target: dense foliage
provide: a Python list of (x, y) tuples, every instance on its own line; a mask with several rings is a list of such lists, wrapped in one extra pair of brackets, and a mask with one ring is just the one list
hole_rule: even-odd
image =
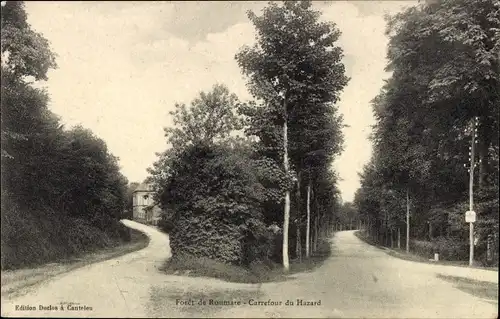
[[(170, 232), (170, 244), (174, 256), (187, 255), (198, 257), (205, 257), (236, 264), (248, 264), (255, 261), (268, 259), (272, 254), (271, 248), (272, 234), (265, 223), (263, 213), (265, 204), (277, 200), (276, 189), (284, 179), (279, 168), (273, 167), (272, 162), (254, 159), (251, 142), (229, 136), (241, 121), (236, 113), (237, 99), (223, 85), (216, 85), (210, 93), (201, 92), (200, 97), (194, 100), (189, 109), (180, 103), (172, 113), (176, 126), (165, 130), (169, 142), (174, 146), (162, 154), (151, 170), (153, 184), (157, 192), (156, 198), (170, 221), (161, 225)], [(197, 130), (196, 134), (188, 134), (193, 130)]]
[(104, 142), (82, 127), (75, 127), (69, 130), (64, 129), (57, 116), (47, 108), (49, 98), (46, 92), (32, 85), (31, 80), (46, 80), (48, 69), (56, 66), (54, 56), (47, 41), (39, 34), (33, 31), (28, 23), (23, 2), (8, 1), (2, 9), (2, 75), (1, 90), (2, 219), (2, 267), (15, 267), (31, 263), (44, 262), (92, 248), (107, 245), (123, 235), (121, 227), (118, 223), (124, 209), (127, 180), (120, 173), (117, 159), (109, 153)]
[(260, 17), (249, 11), (249, 17), (257, 32), (257, 44), (253, 47), (244, 47), (236, 54), (236, 60), (249, 80), (249, 89), (256, 100), (242, 103), (223, 86), (217, 84), (210, 93), (203, 93), (188, 106), (178, 103), (173, 113), (175, 127), (165, 129), (170, 148), (161, 154), (151, 170), (151, 179), (156, 189), (156, 200), (164, 210), (163, 228), (170, 232), (174, 257), (183, 254), (247, 265), (253, 262), (271, 260), (282, 263), (288, 271), (289, 251), (297, 258), (302, 258), (302, 244), (315, 251), (321, 236), (325, 236), (333, 220), (339, 201), (336, 176), (330, 168), (333, 160), (342, 150), (342, 117), (338, 114), (335, 104), (341, 91), (347, 82), (341, 61), (342, 51), (336, 44), (340, 33), (334, 24), (320, 21), (320, 13), (312, 10), (310, 1), (285, 1), (282, 6), (271, 2)]
[[(361, 175), (362, 186), (356, 195), (356, 204), (361, 213), (365, 215), (379, 241), (387, 243), (393, 230), (405, 228), (405, 208), (407, 204), (411, 210), (410, 238), (432, 240), (435, 236), (465, 243), (469, 240), (464, 214), (468, 207), (469, 150), (472, 134), (477, 134), (475, 159), (474, 208), (478, 215), (476, 230), (478, 260), (486, 260), (485, 250), (489, 235), (498, 248), (498, 119), (500, 100), (500, 2), (496, 0), (467, 1), (463, 0), (452, 1), (442, 0), (415, 6), (388, 19), (387, 33), (390, 38), (388, 52), (389, 66), (392, 75), (373, 102), (376, 123), (373, 134), (374, 150), (372, 159)], [(473, 121), (477, 123), (476, 133), (472, 129)]]

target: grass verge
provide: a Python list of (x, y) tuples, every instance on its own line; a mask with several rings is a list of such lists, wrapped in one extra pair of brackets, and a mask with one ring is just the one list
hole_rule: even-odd
[[(383, 246), (375, 242), (361, 231), (357, 231), (353, 234), (357, 237), (363, 241), (371, 245), (379, 248), (385, 250), (385, 252), (391, 256), (399, 258), (405, 260), (424, 263), (433, 264), (454, 266), (463, 267), (469, 267), (468, 261), (450, 261), (444, 260), (434, 261), (422, 256), (412, 253), (407, 253), (404, 250), (395, 248), (393, 249)], [(498, 267), (488, 267), (474, 266), (473, 268), (489, 270), (498, 271)]]
[(245, 267), (229, 264), (203, 257), (185, 256), (173, 257), (166, 261), (160, 270), (167, 274), (184, 276), (216, 278), (230, 282), (243, 283), (259, 283), (279, 281), (283, 281), (289, 279), (291, 275), (302, 272), (311, 271), (322, 265), (325, 260), (330, 256), (332, 251), (330, 243), (326, 240), (322, 240), (318, 245), (317, 251), (308, 259), (303, 258), (302, 261), (294, 260), (290, 262), (290, 270), (286, 273), (284, 272), (281, 265), (276, 263), (265, 263), (253, 264), (249, 267)]
[(64, 259), (56, 263), (50, 263), (39, 267), (13, 270), (6, 270), (1, 272), (1, 292), (2, 298), (9, 299), (22, 295), (35, 286), (53, 277), (70, 271), (79, 268), (98, 262), (118, 257), (146, 247), (149, 243), (149, 239), (145, 234), (134, 229), (130, 229), (131, 238), (130, 242), (118, 246), (106, 248), (76, 257)]
[(445, 280), (453, 284), (456, 288), (480, 298), (486, 299), (490, 301), (498, 302), (498, 284), (489, 282), (475, 280), (466, 278), (453, 276), (437, 275), (438, 278)]

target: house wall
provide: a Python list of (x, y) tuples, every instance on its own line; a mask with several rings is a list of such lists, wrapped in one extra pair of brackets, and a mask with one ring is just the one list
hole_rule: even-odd
[[(133, 218), (138, 221), (148, 223), (156, 224), (160, 218), (161, 214), (161, 209), (155, 205), (150, 212), (145, 211), (147, 207), (154, 205), (153, 196), (153, 192), (149, 191), (138, 191), (133, 194)], [(147, 196), (147, 198), (143, 197)]]

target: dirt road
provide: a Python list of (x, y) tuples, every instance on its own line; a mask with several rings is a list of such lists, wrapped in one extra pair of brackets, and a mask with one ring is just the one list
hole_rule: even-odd
[[(290, 317), (389, 318), (497, 318), (497, 302), (478, 298), (456, 287), (453, 283), (437, 278), (438, 274), (474, 276), (494, 282), (498, 273), (430, 265), (406, 261), (389, 256), (384, 252), (361, 241), (351, 232), (339, 232), (332, 241), (334, 255), (313, 272), (300, 274), (287, 281), (258, 285), (230, 283), (213, 279), (165, 275), (158, 271), (159, 267), (170, 254), (168, 236), (153, 228), (130, 221), (124, 221), (128, 226), (145, 232), (150, 238), (150, 245), (145, 249), (111, 260), (91, 265), (52, 279), (39, 287), (31, 293), (13, 300), (2, 300), (2, 316), (57, 317)], [(221, 305), (220, 302), (239, 301), (241, 305)], [(302, 304), (315, 303), (310, 305), (297, 305), (297, 300), (302, 300)], [(35, 310), (21, 310), (32, 306)], [(293, 305), (286, 305), (287, 301), (293, 301)]]

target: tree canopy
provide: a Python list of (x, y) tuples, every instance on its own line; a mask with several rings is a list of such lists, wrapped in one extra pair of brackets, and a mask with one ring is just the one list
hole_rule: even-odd
[[(468, 194), (467, 188), (469, 160), (468, 156), (472, 133), (476, 135), (477, 162), (475, 185), (476, 210), (479, 216), (477, 235), (480, 240), (480, 251), (485, 244), (487, 235), (498, 231), (498, 205), (498, 141), (498, 106), (500, 102), (499, 38), (500, 16), (500, 2), (495, 0), (484, 0), (473, 2), (463, 0), (453, 1), (444, 0), (420, 4), (388, 18), (387, 34), (389, 38), (387, 70), (393, 73), (373, 102), (373, 109), (376, 121), (372, 137), (374, 148), (372, 159), (361, 176), (362, 184), (356, 195), (356, 204), (362, 212), (377, 222), (386, 217), (384, 211), (392, 212), (397, 220), (403, 220), (404, 212), (405, 191), (409, 192), (411, 198), (412, 236), (419, 238), (430, 236), (435, 232), (442, 236), (459, 236), (461, 240), (466, 241), (466, 224), (462, 221)], [(470, 128), (476, 120), (478, 124), (475, 132)]]
[[(83, 250), (109, 244), (107, 236), (118, 237), (115, 231), (120, 228), (118, 221), (122, 218), (125, 205), (126, 178), (121, 174), (117, 158), (110, 153), (104, 141), (85, 128), (78, 126), (66, 130), (60, 119), (48, 107), (49, 98), (44, 89), (36, 88), (32, 82), (46, 80), (48, 70), (56, 67), (55, 56), (46, 39), (32, 29), (28, 22), (23, 2), (7, 1), (1, 12), (2, 69), (1, 86), (1, 102), (2, 240), (2, 246), (7, 252), (2, 254), (2, 267), (18, 267), (23, 265), (51, 261), (66, 254), (77, 254)], [(87, 233), (79, 231), (86, 226)], [(87, 239), (95, 235), (92, 240)]]

